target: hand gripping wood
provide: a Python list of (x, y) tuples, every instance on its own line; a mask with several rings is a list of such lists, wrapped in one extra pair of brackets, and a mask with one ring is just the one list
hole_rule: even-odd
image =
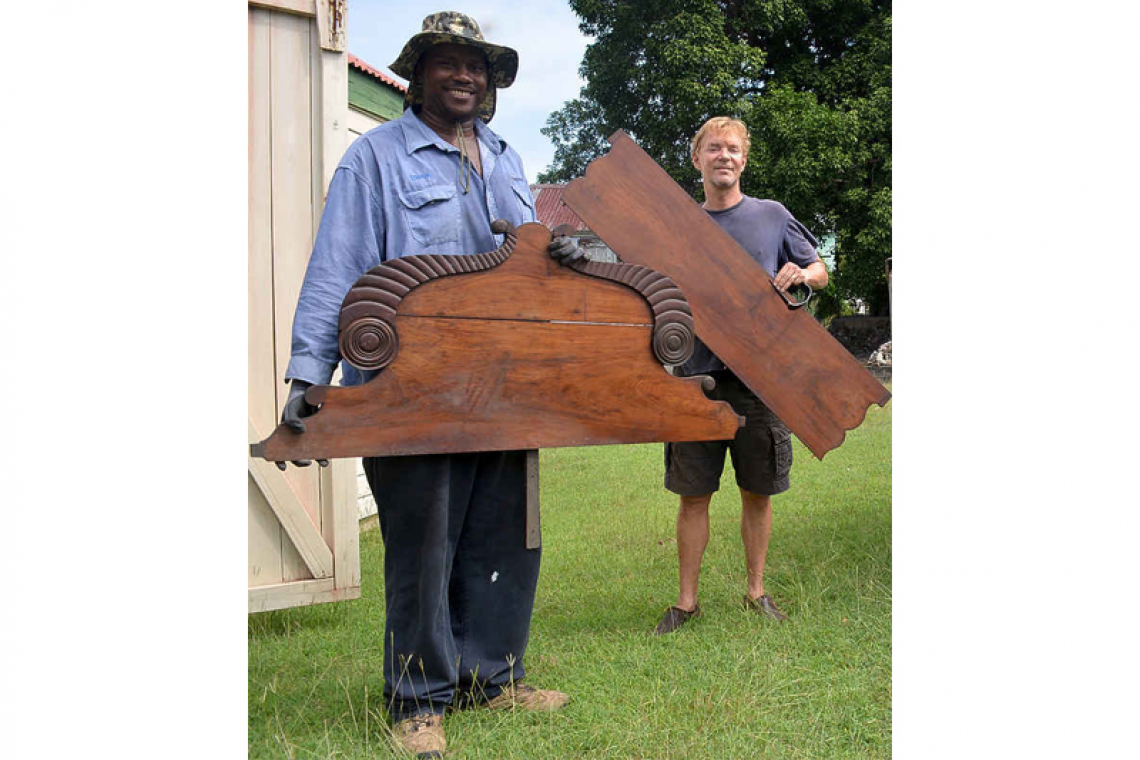
[(623, 130), (610, 137), (611, 152), (588, 165), (585, 176), (570, 182), (562, 198), (624, 262), (644, 265), (668, 277), (683, 291), (692, 311), (696, 333), (741, 380), (768, 405), (819, 459), (843, 442), (846, 431), (860, 425), (870, 404), (885, 405), (891, 394), (808, 314), (791, 308), (776, 290), (769, 275), (680, 188)]
[(321, 408), (305, 420), (306, 432), (298, 434), (281, 425), (263, 442), (251, 445), (251, 455), (277, 461), (347, 457), (528, 449), (565, 446), (732, 438), (743, 421), (727, 403), (708, 400), (701, 388), (710, 378), (675, 378), (661, 364), (682, 362), (693, 350), (692, 316), (680, 290), (667, 278), (645, 266), (584, 262), (565, 268), (546, 253), (552, 234), (540, 224), (526, 224), (516, 231), (504, 222), (496, 222), (496, 232), (505, 233), (505, 244), (490, 253), (467, 256), (409, 256), (386, 262), (363, 275), (345, 298), (340, 318), (340, 345), (343, 356), (357, 367), (381, 370), (372, 381), (357, 387), (314, 386), (306, 392), (307, 401)]

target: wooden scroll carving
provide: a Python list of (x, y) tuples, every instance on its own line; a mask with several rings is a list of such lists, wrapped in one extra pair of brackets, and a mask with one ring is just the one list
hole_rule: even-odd
[(819, 459), (843, 442), (846, 431), (861, 424), (871, 403), (885, 405), (891, 394), (808, 314), (788, 308), (765, 271), (684, 192), (627, 134), (620, 130), (611, 137), (611, 152), (588, 165), (585, 176), (569, 183), (562, 198), (624, 262), (643, 265), (669, 277), (683, 291), (691, 308), (696, 333), (785, 423)]
[(356, 367), (380, 371), (372, 381), (357, 387), (314, 386), (307, 391), (308, 402), (320, 406), (300, 435), (280, 425), (266, 441), (251, 446), (251, 455), (277, 461), (363, 456), (445, 453), (603, 444), (731, 438), (743, 421), (726, 403), (710, 401), (701, 389), (710, 378), (675, 378), (661, 366), (683, 361), (693, 349), (693, 317), (683, 294), (669, 278), (643, 265), (579, 262), (568, 268), (552, 260), (546, 250), (552, 235), (543, 225), (527, 224), (516, 231), (503, 221), (494, 227), (506, 240), (496, 251), (470, 256), (413, 255), (384, 263), (362, 276), (344, 299), (339, 325), (341, 354)]

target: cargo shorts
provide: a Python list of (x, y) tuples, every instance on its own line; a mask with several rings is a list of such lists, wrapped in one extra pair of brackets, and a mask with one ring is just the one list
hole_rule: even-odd
[(731, 440), (665, 443), (665, 488), (681, 496), (698, 496), (713, 493), (718, 490), (723, 469), (726, 449), (730, 452), (738, 486), (743, 490), (759, 495), (774, 495), (789, 490), (792, 459), (791, 433), (779, 418), (728, 369), (710, 373), (717, 385), (707, 394), (710, 399), (727, 401), (737, 414), (746, 418), (746, 422)]

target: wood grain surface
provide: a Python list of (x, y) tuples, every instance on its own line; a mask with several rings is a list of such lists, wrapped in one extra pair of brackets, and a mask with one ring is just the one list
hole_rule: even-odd
[(777, 292), (768, 274), (622, 130), (611, 136), (611, 151), (588, 166), (585, 176), (568, 183), (563, 199), (624, 262), (645, 265), (671, 278), (684, 293), (692, 311), (696, 334), (783, 420), (817, 458), (843, 443), (846, 431), (861, 424), (871, 403), (885, 405), (891, 394), (806, 312), (790, 309)]
[(518, 229), (518, 242), (508, 260), (487, 271), (438, 277), (411, 290), (398, 305), (395, 323), (400, 346), (395, 358), (372, 382), (356, 387), (316, 386), (306, 396), (322, 408), (306, 420), (306, 432), (298, 435), (281, 426), (263, 442), (252, 447), (253, 455), (276, 461), (361, 456), (443, 453), (624, 443), (731, 438), (743, 421), (726, 403), (709, 400), (701, 389), (701, 379), (671, 377), (655, 358), (651, 346), (653, 317), (647, 300), (627, 286), (582, 274), (553, 262), (546, 251), (551, 235), (542, 225), (528, 224)]

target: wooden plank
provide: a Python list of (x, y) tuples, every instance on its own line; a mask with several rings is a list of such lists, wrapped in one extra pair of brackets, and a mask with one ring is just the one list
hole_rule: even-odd
[[(314, 523), (309, 517), (297, 494), (272, 462), (250, 458), (248, 462), (249, 472), (261, 490), (285, 532), (303, 559), (306, 566), (314, 578), (330, 577), (333, 573), (333, 563), (332, 554)], [(259, 433), (250, 421), (248, 434), (255, 439)]]
[(805, 311), (789, 309), (764, 270), (724, 231), (623, 131), (611, 136), (611, 151), (588, 166), (585, 176), (570, 182), (562, 198), (623, 261), (648, 266), (668, 276), (680, 287), (691, 305), (696, 333), (740, 377), (819, 458), (842, 443), (846, 431), (860, 425), (871, 403), (885, 404), (891, 394)]
[(518, 228), (518, 242), (514, 253), (498, 267), (484, 272), (441, 278), (412, 290), (399, 306), (400, 317), (445, 317), (508, 320), (556, 321), (651, 326), (654, 320), (648, 302), (627, 286), (579, 274), (563, 266), (547, 255), (534, 255), (551, 234), (542, 225), (530, 224)]
[(257, 454), (270, 459), (347, 457), (477, 451), (642, 442), (732, 438), (739, 424), (738, 416), (704, 397), (699, 378), (671, 378), (651, 356), (649, 327), (413, 317), (400, 325), (401, 355), (368, 385), (345, 388), (322, 386), (324, 408), (306, 420), (306, 432), (299, 435), (279, 426)]
[(247, 575), (247, 586), (253, 586), (277, 584), (283, 581), (281, 548), (282, 536), (281, 526), (252, 475), (247, 475), (248, 484)]
[(274, 345), (273, 263), (271, 206), (270, 125), (270, 13), (251, 8), (249, 12), (249, 47), (248, 56), (249, 76), (248, 259), (247, 343), (248, 359), (248, 415), (260, 429), (271, 429), (277, 421), (277, 401), (278, 387)]
[(277, 11), (309, 17), (315, 17), (317, 12), (317, 0), (248, 0), (248, 5), (252, 8), (264, 9), (268, 11)]
[[(272, 429), (280, 413), (286, 386), (280, 381), (289, 357), (291, 321), (328, 181), (345, 146), (347, 99), (345, 54), (321, 52), (313, 28), (314, 2), (249, 3), (249, 295), (248, 332), (249, 358), (249, 408), (251, 431)], [(285, 475), (267, 463), (251, 464), (249, 475), (249, 561), (250, 611), (359, 597), (359, 561), (354, 480), (350, 463), (336, 463), (327, 470), (291, 468)], [(323, 169), (332, 153), (336, 153), (325, 177)], [(313, 60), (323, 74), (313, 76)], [(283, 17), (276, 10), (301, 15)]]
[[(395, 317), (400, 350), (392, 364), (366, 385), (338, 388), (323, 386), (309, 390), (310, 401), (324, 406), (306, 421), (306, 432), (299, 435), (281, 426), (254, 450), (268, 459), (323, 458), (544, 448), (548, 447), (732, 438), (742, 421), (726, 403), (710, 401), (701, 390), (701, 379), (670, 377), (653, 353), (649, 306), (638, 292), (626, 286), (587, 276), (552, 262), (546, 251), (551, 232), (540, 224), (520, 227), (514, 253), (493, 270), (433, 279), (408, 292)], [(614, 323), (592, 321), (600, 314), (621, 317)], [(428, 316), (439, 309), (446, 316)], [(546, 321), (570, 317), (576, 321)]]
[(316, 0), (317, 9), (316, 16), (316, 22), (320, 47), (324, 50), (336, 52), (343, 52), (345, 48), (346, 32), (346, 0)]
[(360, 598), (361, 590), (360, 586), (345, 588), (337, 588), (331, 579), (300, 581), (248, 589), (248, 612), (253, 613), (328, 602), (343, 601)]
[[(275, 354), (280, 381), (290, 358), (292, 321), (313, 241), (313, 226), (311, 98), (312, 54), (312, 19), (274, 13), (271, 24), (271, 119), (272, 223)], [(314, 524), (320, 526), (319, 491), (319, 474), (311, 468), (290, 468), (284, 475)], [(275, 419), (279, 419), (286, 394), (279, 393)]]
[(281, 534), (281, 547), (280, 551), (282, 570), (282, 582), (309, 580), (313, 579), (315, 575), (283, 526)]
[[(274, 255), (274, 277), (277, 365), (287, 367), (291, 349), (291, 325), (313, 240), (312, 216), (310, 76), (310, 22), (299, 18), (277, 15), (272, 18), (271, 51), (271, 96), (272, 240)], [(283, 402), (278, 404), (278, 417)]]
[(321, 472), (322, 508), (326, 510), (323, 522), (325, 540), (332, 548), (335, 585), (338, 589), (360, 587), (359, 532), (359, 522), (357, 500), (356, 459), (335, 459)]
[[(277, 419), (278, 390), (274, 332), (270, 142), (271, 138), (270, 89), (270, 31), (272, 11), (249, 8), (249, 69), (248, 246), (247, 355), (248, 415), (258, 429), (272, 429)], [(248, 585), (263, 585), (300, 577), (308, 571), (254, 480), (249, 475)]]
[(342, 52), (331, 52), (316, 45), (316, 35), (312, 39), (311, 55), (314, 65), (311, 79), (312, 125), (312, 197), (313, 231), (317, 230), (327, 196), (327, 191), (337, 167), (349, 143), (348, 120), (348, 72), (347, 55)]
[[(312, 230), (318, 230), (332, 177), (347, 146), (348, 68), (345, 46), (345, 0), (318, 0), (317, 34), (311, 36), (310, 56), (314, 67), (311, 75), (312, 129)], [(322, 533), (333, 552), (334, 581), (337, 590), (360, 586), (359, 535), (354, 462), (335, 459), (328, 467), (320, 471), (320, 496)]]
[(540, 493), (540, 470), (539, 451), (536, 449), (526, 450), (526, 507), (527, 508), (525, 546), (529, 549), (539, 548), (541, 544)]

